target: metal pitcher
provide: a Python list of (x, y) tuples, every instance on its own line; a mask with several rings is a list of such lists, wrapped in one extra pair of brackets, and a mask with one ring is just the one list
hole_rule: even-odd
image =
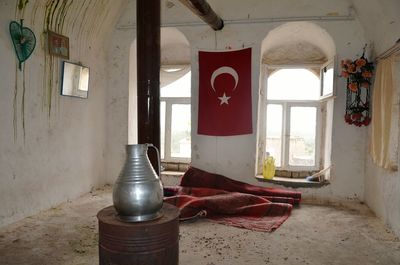
[(113, 203), (120, 219), (127, 222), (138, 222), (152, 220), (161, 216), (160, 211), (163, 204), (163, 188), (159, 177), (154, 170), (147, 155), (148, 147), (153, 148), (157, 151), (158, 163), (160, 169), (160, 157), (158, 149), (151, 144), (135, 144), (133, 145), (126, 145), (126, 149), (127, 157), (123, 168), (113, 187)]

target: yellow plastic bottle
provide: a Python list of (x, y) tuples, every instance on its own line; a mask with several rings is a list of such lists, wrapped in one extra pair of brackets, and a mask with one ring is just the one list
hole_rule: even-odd
[(263, 168), (263, 177), (266, 179), (273, 179), (273, 178), (275, 174), (275, 159), (271, 156), (267, 154), (267, 156), (265, 160), (264, 159)]

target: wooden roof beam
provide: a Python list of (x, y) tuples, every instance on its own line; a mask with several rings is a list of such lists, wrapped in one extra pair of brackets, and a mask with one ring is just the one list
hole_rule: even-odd
[(216, 31), (220, 30), (224, 27), (224, 23), (222, 19), (218, 16), (210, 6), (206, 0), (178, 0), (186, 6), (194, 13), (198, 16), (205, 22), (214, 30)]

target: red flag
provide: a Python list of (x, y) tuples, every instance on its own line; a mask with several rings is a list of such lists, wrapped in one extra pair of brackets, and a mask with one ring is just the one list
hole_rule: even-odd
[(198, 126), (198, 134), (221, 136), (239, 135), (252, 133), (252, 109), (251, 86), (251, 47), (243, 50), (220, 52), (199, 52), (199, 103)]

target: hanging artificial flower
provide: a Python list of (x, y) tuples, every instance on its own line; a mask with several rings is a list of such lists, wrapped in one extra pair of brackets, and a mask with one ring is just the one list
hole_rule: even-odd
[(349, 59), (343, 60), (341, 62), (342, 71), (341, 76), (347, 79), (346, 96), (346, 109), (345, 120), (348, 124), (352, 124), (359, 127), (363, 126), (368, 126), (371, 120), (370, 113), (370, 90), (372, 74), (374, 69), (373, 63), (368, 61), (365, 57), (365, 45), (364, 51), (361, 57), (353, 61)]

